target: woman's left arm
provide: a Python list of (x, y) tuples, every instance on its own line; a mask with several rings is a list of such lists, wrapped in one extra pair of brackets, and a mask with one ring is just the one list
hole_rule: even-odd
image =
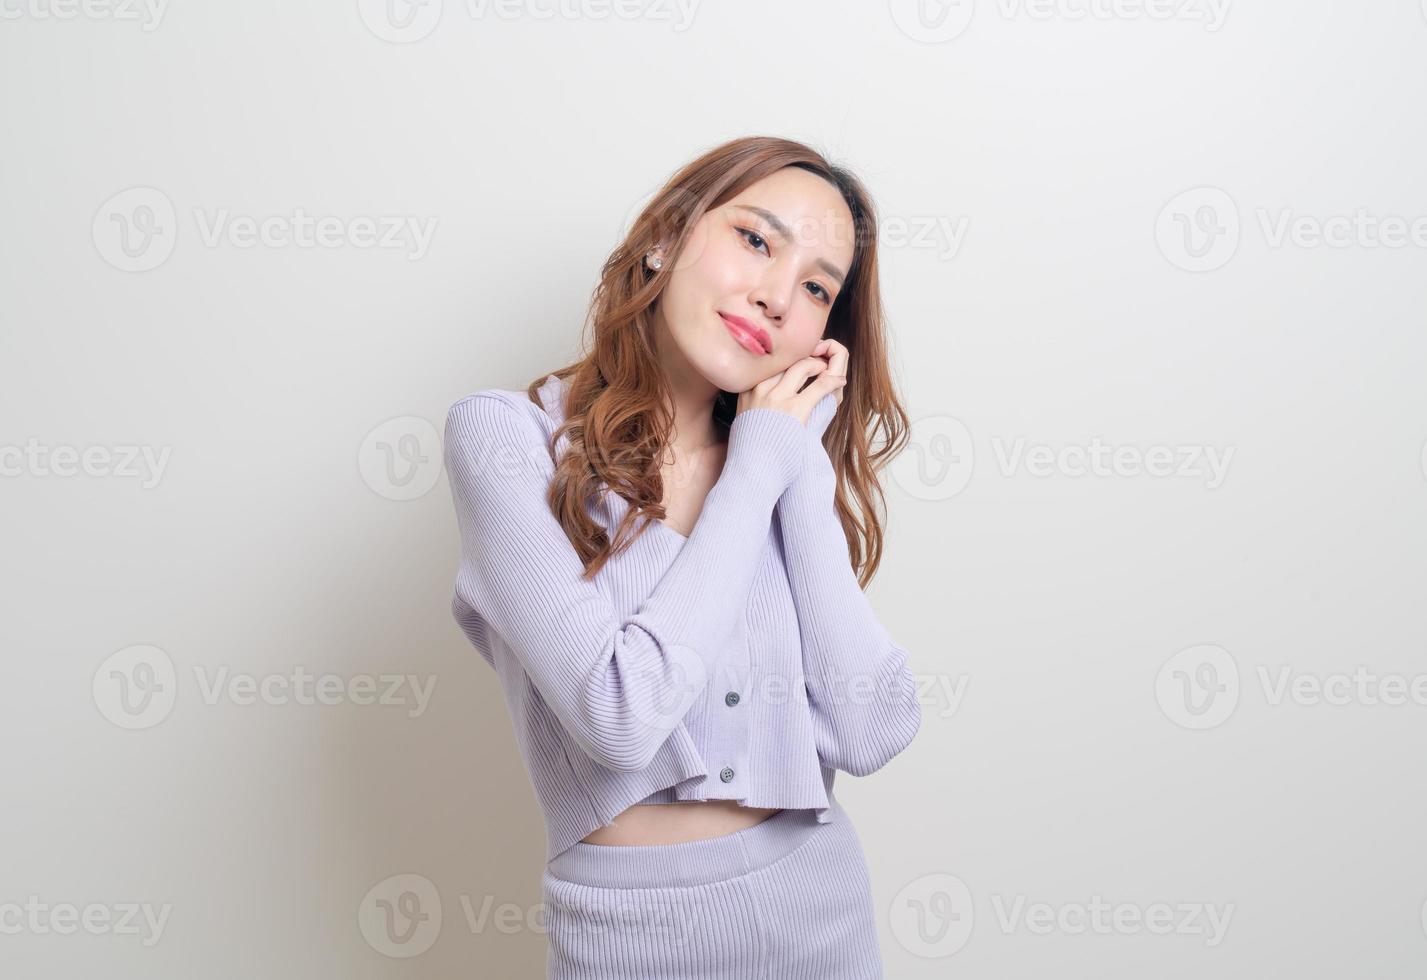
[(817, 749), (824, 765), (859, 777), (878, 770), (910, 743), (920, 727), (921, 715), (916, 682), (907, 665), (907, 655), (880, 624), (852, 569), (847, 543), (835, 506), (836, 474), (821, 438), (837, 407), (836, 395), (830, 392), (821, 399), (809, 417), (805, 463), (776, 505), (789, 579), (802, 640), (805, 684), (814, 724)]

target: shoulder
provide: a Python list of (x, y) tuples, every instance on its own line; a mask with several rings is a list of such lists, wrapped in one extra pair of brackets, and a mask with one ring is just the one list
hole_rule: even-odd
[(454, 486), (483, 509), (510, 496), (517, 486), (530, 479), (543, 486), (553, 470), (546, 439), (537, 419), (520, 403), (525, 393), (498, 389), (484, 389), (462, 396), (449, 406), (443, 436), (443, 465)]
[(446, 416), (448, 428), (453, 423), (498, 423), (516, 420), (531, 413), (522, 409), (517, 392), (504, 389), (490, 388), (471, 392), (459, 398), (449, 406)]
[(538, 390), (540, 402), (532, 401), (526, 391), (491, 387), (471, 392), (459, 398), (449, 406), (446, 416), (446, 437), (449, 441), (455, 435), (525, 444), (541, 443), (547, 446), (560, 418), (558, 407), (559, 379), (551, 377)]
[[(562, 417), (560, 395), (563, 389), (561, 380), (550, 375), (537, 390), (538, 402), (531, 399), (525, 389), (488, 388), (475, 391), (458, 398), (448, 409), (443, 440), (446, 466), (463, 480), (474, 484), (489, 479), (497, 479), (504, 483), (518, 474), (544, 484), (553, 474), (557, 451), (552, 440)], [(563, 437), (559, 449), (563, 450), (565, 441)]]

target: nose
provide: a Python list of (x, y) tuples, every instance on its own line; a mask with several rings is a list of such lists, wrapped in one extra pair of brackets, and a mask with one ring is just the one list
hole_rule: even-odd
[(760, 284), (754, 292), (752, 298), (754, 303), (761, 308), (769, 319), (780, 325), (788, 305), (788, 300), (781, 295), (781, 291), (776, 283), (765, 283)]

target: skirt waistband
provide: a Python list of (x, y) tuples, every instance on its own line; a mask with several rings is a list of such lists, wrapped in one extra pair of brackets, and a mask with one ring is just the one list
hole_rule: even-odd
[(606, 845), (578, 842), (548, 861), (547, 872), (557, 879), (586, 886), (630, 888), (691, 886), (729, 879), (771, 865), (814, 837), (820, 829), (846, 819), (838, 801), (830, 799), (829, 824), (818, 824), (814, 809), (785, 809), (755, 825), (719, 837), (662, 845)]

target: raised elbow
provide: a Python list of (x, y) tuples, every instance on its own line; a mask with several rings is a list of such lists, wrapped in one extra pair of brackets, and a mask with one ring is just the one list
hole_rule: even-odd
[(838, 764), (834, 766), (856, 777), (867, 776), (881, 769), (910, 745), (920, 728), (921, 718), (920, 707), (914, 699), (897, 706), (895, 710), (865, 727), (856, 738), (851, 739), (844, 745)]
[[(618, 640), (611, 653), (587, 676), (578, 710), (578, 724), (589, 744), (588, 752), (600, 765), (617, 772), (630, 773), (642, 771), (649, 767), (706, 687), (706, 668), (693, 651), (677, 647), (662, 655), (652, 669), (645, 661), (623, 657), (630, 643)], [(645, 632), (638, 630), (631, 633), (636, 641), (644, 642)]]
[(900, 655), (889, 661), (890, 669), (871, 690), (838, 704), (834, 698), (814, 704), (823, 761), (831, 767), (859, 777), (878, 771), (909, 746), (922, 726), (922, 712), (917, 693), (916, 681)]
[(592, 705), (587, 703), (578, 727), (583, 750), (599, 765), (614, 772), (635, 773), (650, 767), (679, 719), (667, 716), (649, 717), (648, 706), (642, 703), (626, 701), (612, 704), (603, 700)]
[(881, 721), (873, 738), (869, 739), (866, 752), (851, 758), (848, 772), (855, 776), (864, 776), (880, 770), (910, 745), (921, 727), (921, 708), (914, 696), (895, 705), (893, 711)]
[(592, 760), (604, 768), (621, 773), (638, 773), (648, 768), (657, 754), (659, 746), (632, 746), (622, 743), (611, 744), (607, 739), (590, 743), (586, 751)]

